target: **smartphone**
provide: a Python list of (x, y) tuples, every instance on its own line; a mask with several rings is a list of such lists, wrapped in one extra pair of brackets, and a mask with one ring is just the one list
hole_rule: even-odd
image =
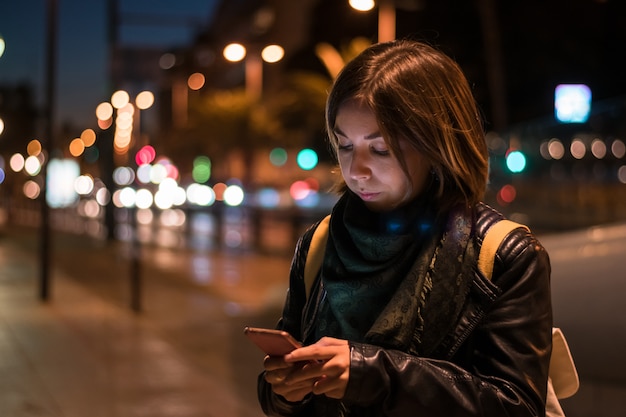
[(251, 327), (244, 327), (244, 334), (249, 338), (265, 353), (270, 356), (283, 356), (289, 353), (293, 350), (303, 346), (299, 342), (294, 339), (288, 332), (279, 330)]

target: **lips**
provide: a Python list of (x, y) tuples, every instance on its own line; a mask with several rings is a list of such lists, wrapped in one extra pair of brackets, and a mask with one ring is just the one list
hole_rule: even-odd
[(359, 197), (363, 200), (366, 201), (370, 201), (376, 198), (381, 193), (365, 192), (358, 192)]

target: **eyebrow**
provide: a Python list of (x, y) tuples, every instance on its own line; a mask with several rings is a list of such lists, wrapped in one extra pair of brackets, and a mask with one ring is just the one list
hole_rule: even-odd
[[(379, 130), (369, 134), (364, 137), (364, 139), (369, 140), (380, 138), (382, 137), (382, 135)], [(347, 137), (347, 136), (342, 130), (338, 128), (334, 128), (336, 129), (333, 129), (335, 134)]]

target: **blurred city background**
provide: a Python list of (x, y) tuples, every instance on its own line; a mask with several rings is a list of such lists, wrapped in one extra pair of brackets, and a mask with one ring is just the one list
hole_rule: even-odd
[[(429, 42), (453, 57), (466, 73), (485, 118), (491, 173), (486, 202), (515, 220), (528, 224), (540, 237), (552, 255), (556, 325), (563, 326), (581, 370), (582, 392), (564, 402), (568, 416), (610, 416), (626, 408), (624, 362), (618, 355), (626, 348), (626, 323), (611, 308), (620, 306), (615, 285), (624, 290), (626, 241), (626, 81), (624, 65), (626, 37), (626, 3), (619, 0), (474, 0), (382, 0), (374, 2), (351, 0), (161, 0), (30, 0), (0, 3), (0, 285), (20, 283), (31, 290), (14, 299), (5, 287), (5, 328), (18, 335), (13, 305), (61, 304), (67, 297), (101, 307), (100, 313), (115, 306), (126, 320), (148, 322), (184, 360), (196, 365), (210, 386), (197, 388), (222, 392), (214, 383), (223, 377), (231, 390), (210, 400), (234, 398), (230, 416), (260, 415), (255, 407), (254, 382), (262, 357), (238, 334), (244, 324), (273, 326), (282, 304), (291, 254), (302, 230), (329, 211), (336, 198), (330, 191), (335, 175), (324, 134), (324, 107), (327, 90), (344, 63), (373, 42), (408, 37)], [(9, 415), (30, 415), (20, 407), (33, 399), (4, 380), (14, 391)], [(141, 411), (125, 411), (104, 394), (108, 407), (101, 416), (142, 416)], [(156, 406), (151, 416), (208, 415)], [(96, 342), (104, 335), (84, 329)], [(66, 309), (67, 319), (81, 309)], [(220, 360), (227, 348), (231, 359)], [(135, 361), (151, 357), (136, 353)], [(132, 398), (147, 405), (148, 398)]]

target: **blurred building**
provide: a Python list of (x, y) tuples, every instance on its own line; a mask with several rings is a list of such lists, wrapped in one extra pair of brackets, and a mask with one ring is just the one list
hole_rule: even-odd
[(15, 86), (0, 86), (0, 118), (3, 120), (4, 128), (0, 136), (0, 152), (5, 158), (16, 152), (22, 152), (29, 140), (35, 139), (37, 133), (38, 121), (38, 112), (34, 98), (34, 93), (32, 87), (28, 85), (19, 85)]

